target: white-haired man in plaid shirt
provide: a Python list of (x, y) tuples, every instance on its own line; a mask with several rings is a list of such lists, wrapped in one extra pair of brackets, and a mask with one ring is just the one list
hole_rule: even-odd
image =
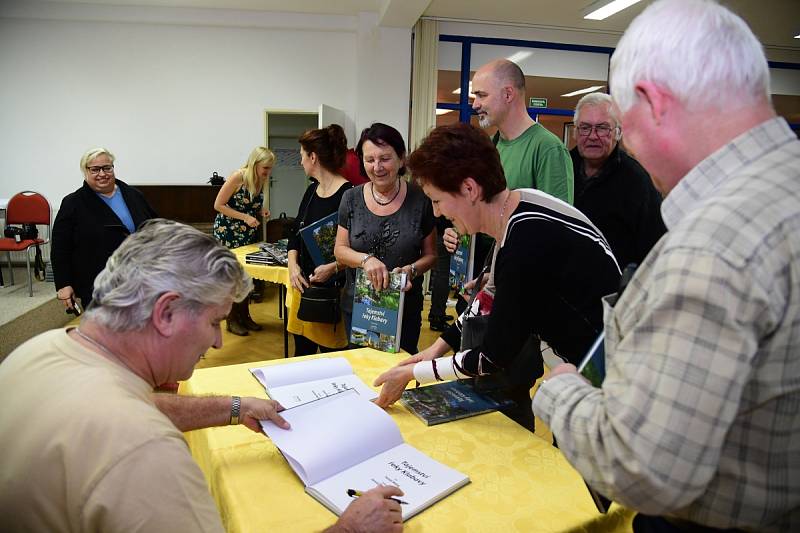
[(564, 454), (594, 489), (638, 511), (634, 531), (712, 531), (716, 528), (768, 531), (800, 531), (800, 142), (782, 118), (777, 118), (770, 101), (768, 65), (761, 46), (744, 21), (727, 9), (710, 0), (663, 0), (653, 3), (629, 26), (611, 61), (610, 90), (621, 112), (627, 146), (651, 175), (663, 196), (662, 215), (669, 232), (654, 246), (613, 308), (604, 301), (607, 375), (601, 389), (591, 388), (570, 365), (558, 365), (533, 399), (534, 412), (550, 426)]

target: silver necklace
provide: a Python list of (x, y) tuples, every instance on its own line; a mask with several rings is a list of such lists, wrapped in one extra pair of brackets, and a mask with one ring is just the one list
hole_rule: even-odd
[(93, 339), (80, 331), (79, 327), (76, 327), (73, 331), (79, 336), (83, 339), (99, 349), (106, 354), (110, 356), (115, 360), (119, 360), (119, 358), (116, 354), (99, 342)]
[(503, 220), (505, 215), (505, 211), (512, 191), (509, 190), (503, 203), (500, 214), (499, 230), (498, 233), (502, 239), (503, 227)]
[(371, 183), (371, 187), (370, 187), (373, 199), (377, 204), (381, 206), (385, 206), (391, 204), (396, 198), (399, 194), (401, 187), (400, 183), (400, 179), (398, 177), (397, 182), (397, 188), (392, 198), (385, 202), (380, 201), (376, 196), (375, 191), (374, 184)]

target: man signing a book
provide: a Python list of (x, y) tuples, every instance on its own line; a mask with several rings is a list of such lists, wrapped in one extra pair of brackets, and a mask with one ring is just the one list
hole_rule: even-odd
[[(240, 423), (259, 432), (259, 420), (267, 419), (288, 430), (277, 402), (257, 398), (221, 397), (192, 397), (152, 392), (161, 384), (189, 379), (198, 360), (210, 346), (221, 347), (221, 325), (235, 300), (247, 298), (253, 284), (233, 254), (211, 237), (185, 225), (156, 218), (142, 226), (116, 250), (94, 282), (93, 303), (77, 328), (52, 330), (32, 338), (10, 354), (0, 367), (0, 454), (5, 460), (0, 479), (0, 512), (6, 529), (17, 531), (171, 531), (224, 532), (223, 525), (200, 468), (193, 460), (181, 431)], [(354, 500), (330, 531), (401, 531), (400, 505), (390, 497), (403, 495), (396, 487), (379, 487)]]

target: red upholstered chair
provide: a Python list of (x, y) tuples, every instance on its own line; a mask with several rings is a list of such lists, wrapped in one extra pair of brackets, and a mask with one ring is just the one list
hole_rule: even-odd
[(29, 294), (32, 298), (32, 278), (30, 252), (30, 248), (49, 242), (51, 227), (51, 210), (50, 205), (46, 198), (40, 194), (32, 191), (24, 191), (13, 196), (8, 202), (6, 210), (6, 225), (33, 224), (47, 226), (47, 238), (26, 239), (16, 243), (14, 238), (0, 238), (0, 252), (4, 251), (7, 253), (11, 284), (14, 284), (13, 272), (10, 252), (24, 251), (26, 255), (26, 261), (28, 277)]

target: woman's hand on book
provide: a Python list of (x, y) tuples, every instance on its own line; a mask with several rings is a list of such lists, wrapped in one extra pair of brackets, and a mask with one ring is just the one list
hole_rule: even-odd
[(389, 284), (389, 271), (383, 262), (373, 256), (369, 256), (365, 262), (364, 260), (362, 267), (367, 278), (370, 282), (371, 286), (377, 290), (388, 288)]
[(425, 360), (421, 352), (408, 358), (401, 362), (396, 366), (383, 373), (377, 377), (373, 385), (376, 386), (382, 386), (379, 396), (375, 401), (378, 406), (385, 408), (397, 401), (401, 396), (407, 385), (414, 377), (413, 370), (414, 366), (417, 362)]
[(262, 433), (262, 429), (259, 422), (261, 420), (270, 420), (278, 426), (284, 429), (290, 429), (288, 422), (278, 413), (284, 409), (279, 402), (252, 397), (242, 397), (240, 411), (240, 423), (244, 425), (249, 429), (257, 433)]

